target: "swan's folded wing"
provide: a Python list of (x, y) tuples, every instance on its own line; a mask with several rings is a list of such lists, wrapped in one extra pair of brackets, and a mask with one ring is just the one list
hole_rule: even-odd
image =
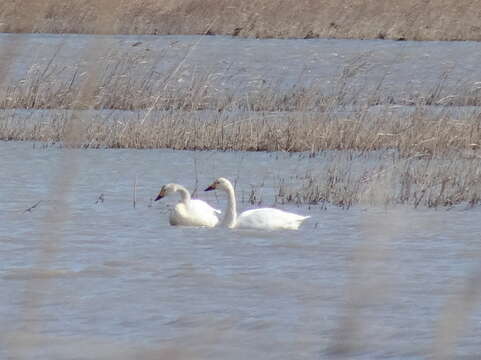
[(214, 208), (204, 201), (199, 199), (193, 199), (192, 201), (191, 199), (191, 204), (194, 206), (196, 211), (201, 211), (219, 214), (223, 213), (219, 210)]
[(259, 209), (254, 209), (243, 212), (238, 218), (238, 227), (251, 228), (269, 230), (274, 230), (289, 229), (294, 230), (298, 229), (302, 222), (309, 217), (287, 212), (274, 208), (261, 208)]

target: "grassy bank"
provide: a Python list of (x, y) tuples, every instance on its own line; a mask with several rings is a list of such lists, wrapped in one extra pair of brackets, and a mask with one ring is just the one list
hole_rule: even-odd
[(270, 1), (251, 0), (242, 2), (231, 0), (222, 1), (206, 0), (138, 0), (134, 1), (118, 0), (82, 0), (68, 3), (60, 0), (24, 0), (20, 1), (4, 1), (0, 6), (0, 31), (9, 32), (91, 33), (154, 34), (218, 34), (249, 37), (300, 38), (328, 37), (339, 38), (419, 40), (481, 40), (481, 9), (475, 0), (448, 0), (428, 1), (406, 0), (402, 1), (350, 0), (312, 0), (294, 1), (290, 0)]

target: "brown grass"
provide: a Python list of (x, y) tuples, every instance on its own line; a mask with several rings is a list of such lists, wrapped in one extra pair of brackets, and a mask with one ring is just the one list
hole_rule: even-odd
[[(420, 111), (405, 118), (354, 114), (351, 118), (336, 118), (327, 114), (286, 114), (282, 117), (259, 113), (234, 114), (220, 111), (202, 118), (203, 113), (181, 112), (153, 112), (142, 122), (143, 114), (116, 112), (85, 112), (78, 113), (78, 118), (83, 120), (80, 144), (70, 141), (67, 145), (88, 148), (161, 148), (203, 150), (230, 150), (302, 152), (300, 156), (310, 157), (313, 164), (313, 171), (280, 180), (275, 195), (278, 203), (316, 204), (325, 206), (329, 204), (347, 208), (357, 204), (380, 206), (403, 204), (415, 207), (450, 207), (461, 203), (471, 207), (481, 203), (481, 153), (478, 145), (481, 141), (481, 117), (470, 117), (460, 120), (427, 116)], [(72, 118), (71, 112), (65, 111), (53, 113), (49, 112), (41, 119), (32, 114), (10, 111), (0, 124), (0, 140), (29, 140), (62, 143), (71, 129), (68, 125)], [(251, 197), (256, 203), (260, 198), (255, 189)]]
[(384, 1), (372, 0), (300, 0), (239, 1), (229, 0), (222, 1), (208, 0), (137, 0), (133, 1), (119, 0), (82, 0), (71, 2), (56, 0), (19, 0), (4, 2), (0, 7), (0, 31), (11, 32), (97, 33), (152, 34), (200, 34), (205, 33), (252, 37), (299, 38), (327, 37), (342, 38), (364, 38), (430, 40), (481, 40), (481, 8), (476, 0), (446, 0), (430, 1), (408, 0), (401, 1), (393, 0)]
[[(340, 150), (334, 162), (317, 175), (307, 174), (293, 186), (287, 186), (289, 179), (278, 187), (277, 201), (316, 204), (333, 204), (347, 208), (354, 204), (363, 203), (387, 205), (397, 203), (431, 207), (448, 206), (463, 203), (473, 206), (480, 202), (479, 170), (481, 139), (481, 114), (473, 110), (466, 114), (451, 109), (450, 105), (480, 105), (481, 99), (479, 90), (461, 87), (458, 93), (448, 92), (444, 85), (447, 74), (442, 75), (435, 87), (415, 97), (400, 99), (389, 97), (377, 88), (368, 91), (351, 85), (362, 65), (362, 59), (341, 70), (329, 93), (319, 84), (310, 84), (308, 88), (295, 83), (291, 88), (280, 88), (268, 83), (246, 91), (220, 91), (212, 84), (209, 73), (196, 74), (183, 86), (178, 85), (175, 68), (164, 74), (157, 74), (149, 63), (136, 56), (125, 56), (110, 46), (106, 38), (99, 38), (88, 51), (85, 59), (86, 67), (79, 66), (67, 74), (55, 64), (55, 56), (43, 67), (34, 66), (21, 81), (7, 83), (0, 100), (0, 140), (25, 140), (59, 143), (69, 147), (98, 148), (168, 148), (182, 150), (222, 150), (303, 152), (313, 158), (327, 151)], [(391, 111), (391, 103), (415, 104), (404, 112)], [(373, 153), (390, 154), (374, 161), (374, 165), (362, 163)], [(356, 160), (343, 160), (344, 153)], [(108, 62), (94, 61), (100, 58), (109, 58)], [(428, 105), (439, 105), (435, 111)]]
[[(405, 204), (430, 207), (451, 206), (462, 203), (472, 207), (480, 203), (481, 113), (473, 111), (467, 115), (449, 110), (449, 105), (481, 105), (480, 90), (461, 85), (456, 93), (444, 87), (450, 73), (442, 74), (437, 84), (423, 93), (395, 98), (383, 93), (379, 87), (368, 91), (351, 85), (364, 64), (362, 57), (340, 71), (335, 84), (327, 91), (319, 84), (295, 84), (290, 88), (281, 88), (269, 83), (244, 91), (217, 90), (209, 73), (196, 74), (183, 86), (177, 85), (177, 70), (181, 64), (161, 74), (141, 55), (127, 55), (109, 44), (107, 38), (99, 38), (88, 51), (84, 60), (87, 65), (66, 70), (58, 65), (54, 56), (44, 67), (33, 66), (21, 81), (5, 83), (0, 101), (0, 139), (40, 141), (72, 147), (95, 148), (167, 148), (183, 150), (222, 150), (303, 152), (313, 158), (334, 152), (335, 156), (324, 164), (320, 173), (296, 174), (296, 179), (281, 179), (276, 194), (277, 201), (313, 204), (332, 204), (345, 208), (358, 204), (384, 205)], [(103, 32), (101, 14), (109, 14), (108, 1), (97, 3), (90, 14), (98, 32)], [(403, 113), (391, 111), (389, 105), (394, 104), (413, 105), (410, 111)], [(122, 25), (115, 19), (114, 11), (104, 29), (113, 29)], [(6, 69), (15, 57), (3, 56)], [(427, 105), (441, 105), (444, 110), (435, 112)], [(250, 201), (260, 201), (255, 188)], [(85, 15), (83, 24), (88, 26), (90, 17)], [(172, 3), (169, 11), (179, 9)], [(62, 8), (48, 8), (55, 12)], [(109, 61), (95, 61), (107, 57)], [(36, 110), (47, 109), (46, 114)], [(138, 6), (138, 1), (128, 6)], [(49, 22), (39, 22), (41, 27)], [(68, 13), (72, 8), (63, 8)]]
[[(351, 86), (351, 80), (357, 77), (342, 70), (337, 76), (336, 82), (327, 90), (321, 83), (305, 85), (300, 83), (294, 84), (289, 88), (283, 88), (274, 83), (266, 82), (258, 87), (242, 91), (235, 89), (218, 89), (208, 73), (194, 73), (182, 87), (177, 84), (178, 77), (157, 72), (152, 65), (135, 56), (121, 56), (117, 54), (117, 60), (99, 64), (96, 70), (96, 81), (92, 83), (90, 108), (101, 110), (140, 110), (145, 109), (194, 111), (198, 110), (229, 111), (290, 111), (315, 112), (326, 111), (335, 107), (350, 105), (362, 106), (385, 105), (432, 105), (455, 106), (481, 106), (481, 89), (466, 82), (448, 90), (442, 76), (434, 87), (422, 93), (404, 93), (397, 95), (387, 94), (377, 89), (365, 89), (360, 86)], [(89, 75), (80, 64), (70, 69), (52, 62), (43, 67), (34, 64), (21, 80), (7, 83), (0, 90), (0, 109), (86, 109), (84, 105), (78, 101), (85, 75)]]
[[(181, 150), (224, 150), (308, 152), (314, 153), (325, 150), (352, 150), (364, 152), (387, 149), (395, 150), (404, 158), (416, 155), (428, 157), (437, 156), (456, 151), (474, 157), (480, 156), (478, 152), (481, 142), (481, 116), (477, 114), (456, 117), (448, 114), (430, 114), (420, 106), (411, 114), (402, 115), (386, 111), (371, 112), (368, 108), (359, 108), (349, 114), (340, 115), (334, 111), (305, 113), (299, 112), (209, 111), (161, 111), (147, 112), (73, 111), (84, 119), (84, 141), (78, 146), (99, 148), (169, 148)], [(9, 110), (0, 114), (0, 140), (23, 140), (53, 142), (63, 142), (67, 121), (72, 117), (72, 111), (55, 111), (40, 113)]]
[[(46, 347), (38, 337), (42, 332), (42, 324), (38, 319), (41, 306), (46, 294), (53, 292), (51, 278), (44, 279), (35, 277), (35, 273), (41, 272), (49, 268), (58, 252), (65, 235), (59, 230), (71, 217), (70, 204), (66, 199), (71, 191), (76, 174), (80, 169), (77, 159), (79, 154), (64, 148), (57, 168), (57, 172), (53, 182), (49, 187), (49, 195), (55, 195), (59, 201), (61, 208), (53, 207), (48, 210), (40, 222), (37, 230), (40, 241), (40, 247), (32, 274), (26, 283), (25, 296), (22, 316), (20, 321), (28, 335), (21, 339), (7, 344), (14, 356), (22, 357), (21, 352), (30, 346)], [(82, 120), (75, 111), (64, 119), (64, 128), (62, 140), (65, 147), (79, 147), (83, 142), (84, 129)], [(83, 106), (89, 108), (93, 98), (93, 89), (95, 89), (95, 83), (97, 66), (93, 62), (80, 84), (79, 89), (73, 101), (74, 107)], [(87, 51), (87, 59), (94, 55), (98, 55), (105, 51), (105, 44), (97, 40)], [(32, 207), (26, 211), (31, 211)]]
[[(306, 82), (301, 79), (289, 87), (281, 86), (274, 81), (262, 80), (257, 87), (236, 83), (236, 87), (227, 88), (219, 86), (216, 72), (209, 73), (209, 67), (191, 71), (191, 75), (183, 75), (183, 62), (196, 47), (196, 42), (188, 48), (179, 63), (171, 65), (168, 50), (164, 50), (157, 56), (145, 51), (130, 53), (116, 44), (114, 38), (104, 37), (93, 37), (91, 46), (96, 49), (87, 51), (85, 55), (74, 64), (67, 66), (61, 58), (57, 58), (61, 50), (61, 43), (45, 63), (35, 63), (23, 74), (16, 74), (14, 79), (8, 79), (9, 68), (15, 61), (15, 47), (21, 47), (25, 38), (20, 36), (19, 41), (7, 41), (0, 58), (1, 65), (0, 72), (0, 109), (71, 109), (162, 110), (180, 110), (189, 111), (204, 110), (221, 111), (326, 112), (345, 106), (363, 107), (388, 104), (405, 105), (481, 106), (481, 88), (478, 83), (469, 80), (448, 85), (452, 69), (440, 74), (438, 81), (429, 89), (422, 91), (394, 87), (392, 92), (383, 90), (384, 77), (380, 76), (379, 84), (363, 85), (366, 74), (379, 77), (379, 69), (369, 69), (367, 53), (354, 58), (334, 75), (329, 87), (321, 80)], [(88, 107), (83, 99), (84, 85), (89, 82), (89, 92)], [(170, 68), (158, 71), (159, 63)], [(93, 82), (85, 81), (90, 77), (94, 78)], [(10, 70), (10, 75), (16, 71)]]
[[(293, 84), (291, 88), (281, 88), (269, 83), (245, 91), (217, 89), (209, 73), (194, 74), (186, 84), (179, 86), (174, 68), (165, 74), (154, 71), (153, 65), (137, 55), (126, 56), (110, 46), (108, 38), (98, 38), (87, 53), (84, 62), (89, 65), (66, 70), (54, 61), (56, 54), (43, 66), (34, 65), (20, 81), (6, 83), (0, 93), (0, 109), (51, 109), (46, 119), (40, 119), (42, 113), (32, 112), (30, 120), (26, 120), (23, 111), (3, 111), (0, 116), (0, 139), (65, 142), (66, 133), (82, 135), (75, 142), (81, 147), (165, 148), (199, 150), (233, 150), (307, 152), (314, 153), (325, 150), (352, 150), (364, 152), (391, 148), (405, 158), (418, 154), (425, 156), (438, 156), (454, 150), (464, 152), (479, 148), (481, 144), (481, 113), (473, 111), (466, 115), (452, 110), (448, 105), (481, 105), (481, 91), (461, 86), (457, 93), (450, 92), (444, 87), (447, 74), (442, 75), (436, 85), (423, 93), (397, 99), (383, 93), (378, 87), (369, 91), (351, 84), (362, 67), (361, 58), (340, 71), (336, 81), (328, 91), (319, 84)], [(414, 104), (405, 113), (392, 111), (389, 106), (393, 103), (408, 105)], [(441, 105), (434, 111), (426, 105)], [(77, 131), (71, 131), (71, 126), (81, 126)], [(109, 61), (95, 61), (107, 57)], [(109, 110), (128, 110), (132, 112), (114, 111)]]
[(481, 201), (481, 175), (480, 158), (466, 157), (456, 152), (442, 157), (424, 158), (420, 156), (413, 156), (407, 159), (398, 157), (396, 153), (385, 152), (365, 154), (351, 152), (333, 153), (325, 159), (319, 169), (291, 179), (284, 179), (280, 182), (277, 202), (294, 202), (299, 204), (334, 205), (347, 209), (354, 205), (378, 206), (408, 205), (415, 208), (420, 207), (436, 208), (441, 207), (451, 207), (461, 203), (468, 207), (478, 206)]
[[(473, 115), (462, 118), (446, 114), (428, 115), (423, 105), (442, 101), (443, 97), (436, 90), (415, 100), (418, 109), (409, 116), (392, 115), (388, 112), (372, 115), (364, 102), (349, 116), (338, 116), (335, 107), (347, 104), (344, 91), (326, 95), (314, 87), (280, 94), (272, 88), (259, 89), (256, 96), (236, 97), (230, 94), (219, 97), (204, 91), (205, 80), (201, 79), (179, 94), (177, 89), (171, 91), (160, 78), (138, 80), (117, 76), (126, 72), (125, 64), (119, 63), (121, 70), (110, 73), (106, 69), (92, 67), (85, 78), (72, 77), (63, 82), (56, 78), (50, 83), (44, 72), (35, 73), (22, 84), (8, 84), (6, 96), (2, 96), (2, 108), (41, 109), (76, 109), (72, 111), (56, 111), (47, 115), (46, 120), (38, 121), (38, 112), (2, 111), (0, 117), (0, 139), (54, 141), (69, 146), (197, 149), (303, 151), (315, 161), (319, 156), (322, 166), (318, 170), (280, 180), (276, 195), (277, 201), (340, 206), (346, 208), (356, 204), (390, 205), (395, 204), (433, 207), (457, 205), (476, 206), (481, 200), (480, 140), (481, 116)], [(121, 9), (129, 8), (131, 18), (120, 12), (110, 11), (109, 1), (78, 1), (75, 8), (56, 1), (30, 1), (0, 3), (0, 29), (11, 31), (154, 32), (171, 31), (195, 32), (204, 27), (206, 22), (213, 21), (212, 32), (254, 36), (307, 36), (439, 38), (466, 38), (479, 36), (479, 28), (470, 25), (470, 19), (478, 19), (480, 14), (472, 9), (475, 2), (431, 3), (404, 2), (403, 6), (371, 1), (353, 2), (339, 15), (342, 3), (330, 5), (320, 2), (317, 13), (313, 2), (241, 3), (241, 16), (226, 16), (236, 10), (213, 2), (191, 3), (162, 2), (162, 11), (158, 2), (132, 2)], [(192, 357), (189, 349), (179, 351), (176, 343), (172, 349), (137, 348), (131, 344), (102, 343), (101, 339), (65, 339), (40, 335), (41, 323), (31, 324), (45, 295), (51, 290), (49, 282), (33, 276), (27, 285), (23, 322), (25, 334), (9, 333), (6, 344), (15, 355), (28, 357), (30, 347), (48, 348), (60, 356), (89, 347), (97, 354), (117, 354), (119, 358)], [(453, 299), (440, 326), (439, 342), (434, 349), (440, 357), (450, 354), (460, 328), (471, 312), (478, 295), (473, 292), (479, 285), (479, 274), (458, 298)], [(42, 245), (37, 264), (41, 269), (49, 267), (63, 240), (58, 230), (70, 216), (68, 207), (48, 211), (39, 229)], [(50, 191), (62, 199), (71, 191), (72, 182), (79, 168), (74, 154), (66, 151)], [(356, 310), (345, 314), (350, 321), (336, 334), (341, 341), (354, 333), (349, 329), (359, 327)], [(366, 278), (351, 291), (360, 305), (369, 303), (370, 290), (363, 288)], [(165, 112), (99, 113), (90, 109), (114, 109), (149, 110), (154, 108)], [(2, 85), (12, 58), (0, 58), (0, 81)], [(211, 340), (205, 332), (199, 338), (207, 344), (218, 340), (216, 333)], [(89, 51), (94, 55), (102, 52), (104, 46), (100, 43)], [(476, 96), (467, 101), (460, 95), (454, 99), (480, 105)], [(383, 103), (378, 94), (372, 94), (371, 103)], [(379, 255), (379, 248), (371, 246), (364, 251)], [(350, 355), (348, 347), (333, 355)], [(211, 110), (207, 118), (197, 110)], [(424, 20), (430, 24), (423, 28), (419, 23)], [(307, 17), (309, 26), (299, 25)], [(259, 200), (254, 191), (250, 201)], [(152, 105), (160, 90), (162, 96)], [(386, 284), (373, 283), (378, 289)], [(466, 13), (461, 23), (455, 21)], [(355, 96), (348, 103), (357, 104)], [(337, 22), (324, 22), (329, 17)], [(184, 15), (188, 21), (178, 21)], [(390, 29), (380, 34), (379, 29)]]

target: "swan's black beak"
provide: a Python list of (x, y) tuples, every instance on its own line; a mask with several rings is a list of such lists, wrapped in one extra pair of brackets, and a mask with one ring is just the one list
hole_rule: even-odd
[(213, 184), (211, 185), (207, 188), (203, 191), (210, 191), (215, 190), (215, 185)]
[(163, 198), (164, 196), (165, 195), (161, 192), (162, 193), (159, 193), (157, 197), (156, 197), (154, 201), (157, 201)]

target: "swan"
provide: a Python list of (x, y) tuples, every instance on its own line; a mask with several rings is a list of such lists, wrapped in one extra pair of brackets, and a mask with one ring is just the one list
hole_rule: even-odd
[(155, 199), (157, 201), (168, 195), (178, 192), (181, 197), (181, 201), (177, 203), (170, 215), (169, 220), (170, 225), (177, 226), (175, 225), (186, 226), (198, 226), (213, 227), (217, 225), (219, 221), (217, 214), (221, 213), (220, 211), (212, 207), (204, 201), (197, 199), (191, 199), (191, 196), (188, 190), (184, 187), (178, 184), (169, 183), (163, 186)]
[(311, 216), (303, 216), (273, 208), (263, 208), (248, 210), (237, 216), (236, 209), (236, 202), (234, 189), (230, 181), (222, 177), (215, 180), (205, 191), (210, 191), (216, 189), (224, 190), (228, 195), (228, 207), (224, 218), (221, 224), (229, 228), (246, 228), (262, 230), (297, 230), (304, 220)]

